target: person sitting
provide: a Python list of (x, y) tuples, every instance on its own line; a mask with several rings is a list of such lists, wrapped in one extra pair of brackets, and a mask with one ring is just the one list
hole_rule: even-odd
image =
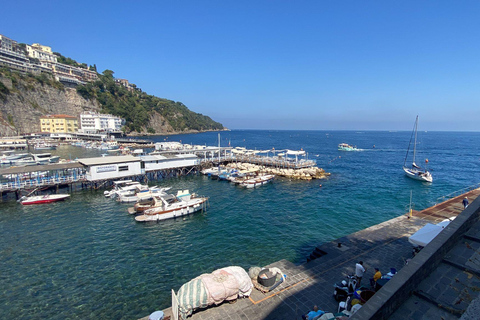
[(325, 312), (319, 309), (317, 305), (316, 304), (313, 308), (313, 311), (311, 311), (305, 315), (302, 315), (302, 319), (305, 320), (314, 320), (318, 318), (324, 314)]
[(382, 275), (378, 268), (374, 268), (375, 272), (374, 276), (372, 277), (374, 278), (370, 278), (370, 284), (372, 288), (375, 288), (376, 282), (378, 280), (382, 277)]

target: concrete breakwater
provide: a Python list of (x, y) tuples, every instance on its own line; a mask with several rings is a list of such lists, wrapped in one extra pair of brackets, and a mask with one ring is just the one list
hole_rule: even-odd
[(231, 169), (236, 169), (241, 171), (256, 172), (271, 174), (284, 177), (291, 179), (304, 180), (321, 179), (325, 179), (331, 174), (324, 171), (326, 170), (317, 167), (299, 168), (301, 169), (282, 168), (278, 168), (263, 166), (258, 165), (244, 162), (233, 162), (226, 165)]
[[(271, 292), (263, 293), (255, 289), (248, 299), (240, 299), (233, 305), (225, 303), (195, 312), (189, 319), (299, 319), (316, 305), (322, 310), (336, 314), (338, 303), (333, 297), (333, 284), (345, 275), (354, 273), (356, 261), (364, 260), (367, 269), (362, 285), (368, 286), (368, 278), (373, 277), (373, 268), (378, 267), (384, 274), (393, 267), (399, 272), (375, 294), (351, 319), (458, 319), (464, 312), (468, 319), (476, 319), (476, 315), (468, 317), (471, 307), (478, 306), (479, 264), (475, 263), (480, 249), (480, 240), (477, 235), (480, 229), (479, 220), (480, 200), (473, 201), (480, 195), (480, 189), (474, 189), (427, 209), (398, 217), (319, 246), (326, 254), (318, 259), (298, 266), (286, 260), (278, 261), (264, 267), (277, 267), (287, 275), (287, 282)], [(437, 223), (443, 220), (455, 218), (451, 224), (417, 255), (412, 258), (412, 245), (408, 242), (408, 238), (427, 223)], [(464, 210), (461, 200), (466, 196), (473, 202)], [(173, 318), (172, 308), (167, 308), (164, 314)]]

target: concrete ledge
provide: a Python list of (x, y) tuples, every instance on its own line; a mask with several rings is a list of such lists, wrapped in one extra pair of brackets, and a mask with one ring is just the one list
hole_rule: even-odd
[(413, 293), (416, 289), (419, 283), (426, 278), (442, 261), (444, 257), (470, 228), (474, 224), (479, 221), (480, 211), (480, 197), (474, 201), (462, 212), (431, 242), (423, 249), (404, 267), (355, 314), (350, 318), (353, 320), (376, 319), (386, 319), (394, 313), (396, 309), (402, 305)]

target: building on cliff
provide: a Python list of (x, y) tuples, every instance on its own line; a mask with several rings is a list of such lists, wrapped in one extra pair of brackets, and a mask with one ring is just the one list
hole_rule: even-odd
[(24, 73), (29, 72), (34, 74), (38, 74), (42, 72), (52, 73), (57, 81), (67, 84), (71, 84), (76, 85), (94, 81), (98, 78), (96, 71), (69, 65), (58, 62), (57, 56), (52, 52), (51, 47), (41, 45), (37, 43), (30, 45), (25, 45), (25, 49), (15, 41), (0, 34), (0, 66), (4, 66)]
[(57, 81), (76, 85), (94, 81), (98, 78), (97, 73), (87, 69), (59, 63), (56, 55), (52, 52), (51, 47), (45, 46), (37, 43), (30, 45), (26, 45), (27, 53), (29, 57), (37, 59), (42, 67), (47, 68), (51, 70)]
[(29, 72), (32, 73), (37, 74), (43, 71), (48, 71), (41, 67), (32, 64), (28, 58), (20, 49), (16, 41), (2, 35), (0, 35), (0, 65), (11, 69), (25, 73)]
[(41, 132), (58, 133), (76, 133), (78, 130), (78, 121), (77, 117), (67, 115), (63, 114), (58, 114), (56, 115), (48, 115), (40, 117)]
[(129, 83), (130, 82), (126, 79), (115, 78), (115, 83), (123, 86), (128, 89), (127, 90), (132, 92), (136, 90), (136, 88), (137, 88), (135, 84)]
[(101, 114), (94, 112), (88, 111), (90, 112), (85, 112), (80, 115), (80, 126), (79, 133), (97, 133), (104, 132), (113, 133), (117, 133), (121, 132), (122, 125), (125, 125), (125, 120), (119, 117), (107, 114)]

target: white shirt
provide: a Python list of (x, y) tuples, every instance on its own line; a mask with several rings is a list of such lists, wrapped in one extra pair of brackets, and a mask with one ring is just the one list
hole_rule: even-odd
[(361, 264), (357, 263), (356, 266), (356, 276), (359, 277), (363, 277), (363, 275), (365, 271), (365, 269)]

